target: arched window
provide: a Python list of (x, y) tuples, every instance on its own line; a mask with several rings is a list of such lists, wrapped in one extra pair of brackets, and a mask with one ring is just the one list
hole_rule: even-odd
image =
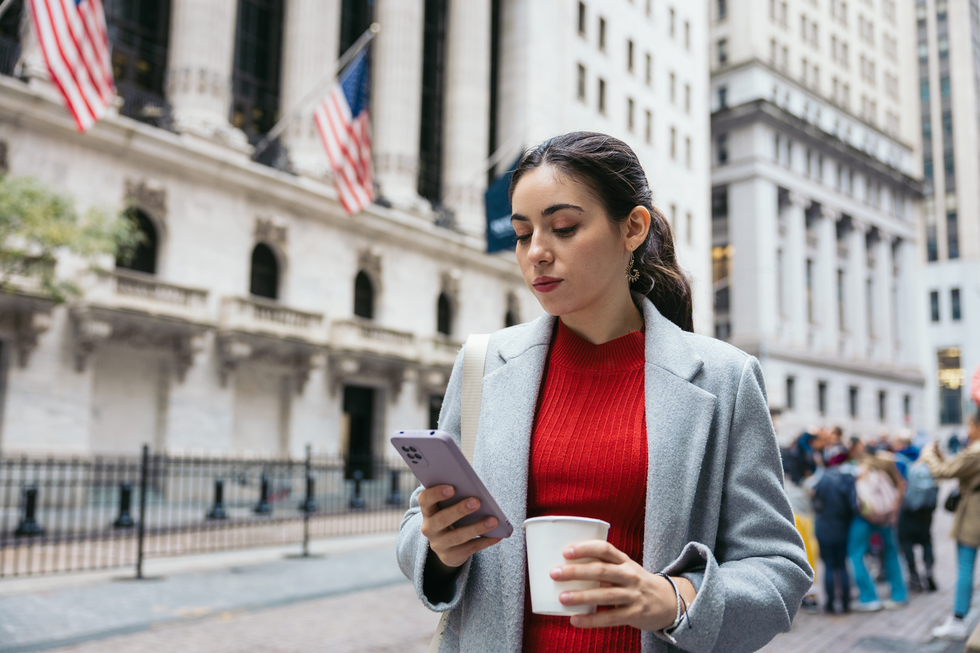
[(511, 327), (519, 324), (519, 320), (517, 314), (512, 310), (507, 310), (505, 317), (505, 327)]
[(137, 209), (127, 213), (127, 217), (134, 222), (140, 234), (140, 240), (131, 257), (117, 257), (116, 264), (117, 268), (127, 269), (155, 275), (158, 241), (157, 232), (151, 220), (141, 211)]
[(260, 243), (253, 250), (251, 261), (250, 291), (252, 295), (274, 299), (278, 299), (279, 267), (275, 254), (267, 245)]
[(369, 319), (373, 319), (374, 313), (374, 290), (372, 282), (366, 273), (361, 270), (356, 277), (354, 287), (354, 315)]
[(437, 305), (437, 328), (438, 332), (447, 335), (451, 335), (452, 319), (452, 310), (450, 301), (445, 292), (439, 294)]

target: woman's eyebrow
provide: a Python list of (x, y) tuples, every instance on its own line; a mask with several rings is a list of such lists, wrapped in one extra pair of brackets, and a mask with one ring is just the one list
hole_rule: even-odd
[(584, 209), (576, 205), (571, 204), (567, 203), (561, 203), (550, 206), (542, 211), (542, 216), (546, 217), (551, 215), (561, 210), (567, 209), (571, 209), (579, 211), (584, 213)]

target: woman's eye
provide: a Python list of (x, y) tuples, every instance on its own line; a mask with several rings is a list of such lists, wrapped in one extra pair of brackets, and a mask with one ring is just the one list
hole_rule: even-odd
[(572, 227), (559, 228), (552, 230), (555, 234), (561, 237), (566, 237), (572, 235), (575, 231), (578, 226), (570, 226)]
[(527, 234), (519, 234), (515, 235), (515, 242), (524, 243), (528, 242), (531, 237), (531, 233)]

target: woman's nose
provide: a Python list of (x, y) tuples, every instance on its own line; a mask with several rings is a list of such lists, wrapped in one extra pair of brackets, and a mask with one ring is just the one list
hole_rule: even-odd
[(537, 266), (550, 262), (551, 258), (550, 252), (539, 236), (535, 234), (532, 237), (530, 246), (527, 253), (528, 260), (532, 265)]

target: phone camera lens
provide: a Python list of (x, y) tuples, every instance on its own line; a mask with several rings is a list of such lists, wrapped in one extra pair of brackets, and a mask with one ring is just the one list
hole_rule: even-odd
[(409, 447), (403, 446), (401, 447), (403, 451), (407, 452), (411, 449), (407, 448)]
[(417, 449), (414, 447), (409, 447), (409, 449), (408, 450), (412, 452), (417, 452)]

